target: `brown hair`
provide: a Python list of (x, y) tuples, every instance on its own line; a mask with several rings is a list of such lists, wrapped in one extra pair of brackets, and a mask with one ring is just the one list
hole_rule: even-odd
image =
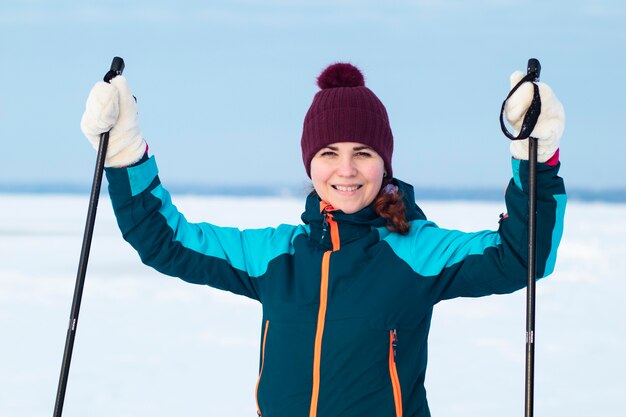
[(402, 193), (398, 191), (397, 187), (392, 184), (391, 179), (384, 178), (381, 189), (378, 195), (373, 202), (374, 212), (387, 221), (387, 227), (390, 231), (406, 235), (410, 229), (410, 225), (406, 218), (406, 206), (404, 205)]

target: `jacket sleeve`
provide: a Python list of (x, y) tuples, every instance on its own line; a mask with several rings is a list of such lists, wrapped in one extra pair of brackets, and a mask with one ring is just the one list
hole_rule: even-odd
[(220, 227), (207, 223), (189, 223), (172, 203), (170, 195), (160, 183), (155, 158), (145, 158), (137, 165), (127, 168), (106, 168), (106, 174), (109, 184), (109, 193), (120, 230), (125, 238), (138, 253), (144, 263), (165, 274), (178, 277), (190, 283), (203, 284), (259, 300), (260, 296), (257, 284), (258, 279), (267, 273), (270, 263), (279, 256), (293, 252), (293, 237), (302, 232), (301, 227), (285, 225), (274, 228), (239, 230), (235, 228)]
[[(432, 222), (424, 221), (413, 222), (409, 236), (404, 239), (390, 236), (393, 249), (419, 276), (419, 285), (423, 285), (433, 303), (446, 299), (458, 297), (477, 297), (486, 295), (511, 293), (527, 285), (528, 236), (528, 161), (513, 160), (513, 176), (506, 190), (505, 198), (508, 214), (501, 216), (499, 230), (468, 233), (440, 228)], [(537, 236), (536, 253), (537, 277), (542, 278), (552, 273), (556, 259), (556, 254), (562, 234), (566, 197), (563, 181), (557, 176), (560, 165), (551, 166), (541, 162), (537, 167)]]

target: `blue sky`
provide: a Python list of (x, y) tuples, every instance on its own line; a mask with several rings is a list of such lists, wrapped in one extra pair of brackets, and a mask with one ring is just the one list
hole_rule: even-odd
[(139, 101), (141, 129), (158, 161), (164, 183), (291, 185), (307, 184), (299, 146), (303, 117), (317, 89), (314, 79), (329, 62), (350, 61), (364, 70), (367, 84), (387, 106), (395, 138), (394, 174), (418, 186), (504, 187), (510, 176), (508, 141), (499, 130), (498, 117), (501, 103), (508, 91), (508, 76), (515, 69), (524, 69), (529, 56), (542, 60), (542, 80), (551, 85), (566, 107), (567, 123), (562, 143), (562, 174), (570, 187), (601, 188), (626, 187), (626, 176), (622, 171), (626, 150), (621, 121), (626, 120), (625, 82), (626, 4), (617, 0), (533, 0), (400, 0), (396, 1), (338, 0), (109, 1), (4, 1), (0, 6), (0, 141), (0, 182), (48, 183), (57, 181), (90, 184), (96, 155), (79, 130), (79, 122), (90, 87), (106, 72), (113, 56), (120, 55), (126, 60), (126, 75)]

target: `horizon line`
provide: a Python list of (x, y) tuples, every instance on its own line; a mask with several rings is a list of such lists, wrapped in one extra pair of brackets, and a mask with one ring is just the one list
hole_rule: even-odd
[[(286, 184), (269, 186), (256, 184), (239, 184), (219, 185), (215, 184), (174, 182), (168, 186), (168, 191), (173, 194), (209, 196), (248, 197), (305, 197), (311, 189), (309, 184)], [(451, 200), (502, 201), (504, 197), (504, 188), (492, 186), (474, 187), (449, 185), (451, 186), (413, 186), (416, 194), (420, 199), (439, 200)], [(50, 194), (89, 195), (91, 189), (90, 185), (70, 182), (29, 183), (31, 182), (18, 183), (0, 183), (0, 194)], [(568, 199), (572, 200), (626, 203), (626, 187), (607, 187), (603, 188), (573, 187), (567, 187), (567, 193)], [(101, 188), (101, 193), (108, 194), (107, 186)]]

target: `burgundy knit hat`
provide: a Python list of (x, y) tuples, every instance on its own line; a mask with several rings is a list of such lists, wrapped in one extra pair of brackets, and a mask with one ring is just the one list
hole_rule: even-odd
[(347, 63), (337, 63), (331, 65), (324, 70), (317, 79), (317, 83), (321, 90), (317, 92), (305, 117), (301, 142), (303, 161), (309, 178), (311, 161), (318, 151), (327, 145), (338, 142), (358, 142), (369, 146), (377, 152), (383, 159), (387, 176), (392, 177), (392, 169), (393, 137), (385, 107), (375, 94), (365, 86), (364, 78), (360, 70), (351, 64)]

